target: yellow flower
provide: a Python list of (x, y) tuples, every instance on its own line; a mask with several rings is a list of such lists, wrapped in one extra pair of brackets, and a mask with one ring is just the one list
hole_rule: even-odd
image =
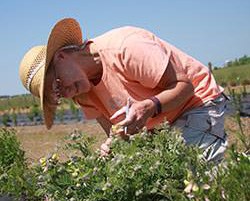
[(42, 167), (46, 166), (46, 160), (47, 162), (46, 158), (43, 157), (42, 159), (41, 157), (39, 161)]
[(199, 190), (199, 188), (197, 184), (195, 183), (194, 183), (192, 188), (192, 192), (193, 191), (195, 192)]
[(59, 158), (57, 154), (55, 153), (54, 153), (51, 158), (53, 159), (51, 160), (58, 160)]
[(117, 125), (112, 125), (111, 130), (111, 134), (115, 134), (119, 131), (118, 130), (122, 128), (121, 126)]
[(184, 182), (185, 186), (187, 186), (190, 182), (189, 181), (185, 179)]

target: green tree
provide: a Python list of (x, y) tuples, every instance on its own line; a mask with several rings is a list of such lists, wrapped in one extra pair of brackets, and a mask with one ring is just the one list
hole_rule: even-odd
[(36, 103), (35, 103), (31, 106), (30, 111), (28, 114), (28, 117), (31, 122), (38, 123), (33, 121), (36, 121), (37, 118), (41, 118), (41, 111), (38, 104)]
[(73, 101), (69, 101), (71, 102), (68, 104), (70, 104), (70, 108), (71, 112), (75, 119), (77, 119), (79, 122), (79, 109), (78, 109)]
[(12, 116), (12, 120), (15, 126), (17, 126), (17, 115), (15, 111), (13, 111), (11, 115)]
[(4, 126), (10, 126), (11, 119), (10, 118), (9, 114), (5, 113), (2, 115), (2, 122)]
[(61, 106), (58, 110), (57, 115), (60, 122), (61, 123), (63, 124), (64, 122), (64, 116), (65, 110), (63, 106)]

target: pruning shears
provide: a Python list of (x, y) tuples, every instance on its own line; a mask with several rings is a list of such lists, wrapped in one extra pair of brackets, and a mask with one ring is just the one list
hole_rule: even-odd
[[(131, 105), (131, 101), (130, 98), (127, 98), (127, 102), (125, 108), (125, 118), (128, 118), (130, 106)], [(127, 128), (128, 130), (127, 126), (125, 127), (124, 128), (124, 133), (127, 134)]]

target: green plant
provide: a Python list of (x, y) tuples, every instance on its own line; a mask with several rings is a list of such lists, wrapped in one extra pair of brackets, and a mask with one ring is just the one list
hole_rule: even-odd
[(33, 175), (29, 170), (24, 156), (24, 151), (20, 149), (20, 145), (16, 137), (14, 129), (8, 129), (2, 128), (0, 131), (0, 195), (7, 194), (16, 197), (35, 197), (34, 195), (35, 179)]
[(32, 105), (30, 109), (30, 111), (27, 115), (30, 121), (36, 123), (37, 118), (41, 118), (41, 111), (38, 104), (36, 103), (32, 104)]
[(71, 157), (71, 160), (65, 163), (59, 163), (55, 155), (45, 158), (41, 160), (40, 174), (39, 176), (41, 185), (38, 193), (53, 200), (80, 200), (84, 199), (95, 200), (157, 200), (165, 199), (180, 200), (186, 200), (184, 191), (185, 187), (184, 181), (190, 171), (197, 176), (199, 171), (201, 171), (205, 164), (200, 162), (197, 149), (185, 146), (180, 137), (175, 131), (171, 133), (169, 127), (165, 126), (162, 130), (156, 132), (154, 135), (145, 131), (127, 141), (115, 139), (112, 146), (112, 154), (106, 158), (100, 158), (98, 152), (91, 152), (89, 148), (90, 140), (83, 137), (81, 133), (74, 132), (71, 136), (74, 143), (68, 143), (68, 147), (81, 152), (76, 155)]

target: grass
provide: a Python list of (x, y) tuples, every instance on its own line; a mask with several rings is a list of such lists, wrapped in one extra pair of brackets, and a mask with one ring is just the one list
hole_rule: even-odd
[(229, 85), (234, 86), (242, 84), (250, 84), (250, 76), (249, 78), (250, 72), (250, 64), (245, 64), (245, 65), (230, 67), (221, 68), (216, 70), (213, 70), (213, 74), (216, 80), (220, 85), (224, 86)]

